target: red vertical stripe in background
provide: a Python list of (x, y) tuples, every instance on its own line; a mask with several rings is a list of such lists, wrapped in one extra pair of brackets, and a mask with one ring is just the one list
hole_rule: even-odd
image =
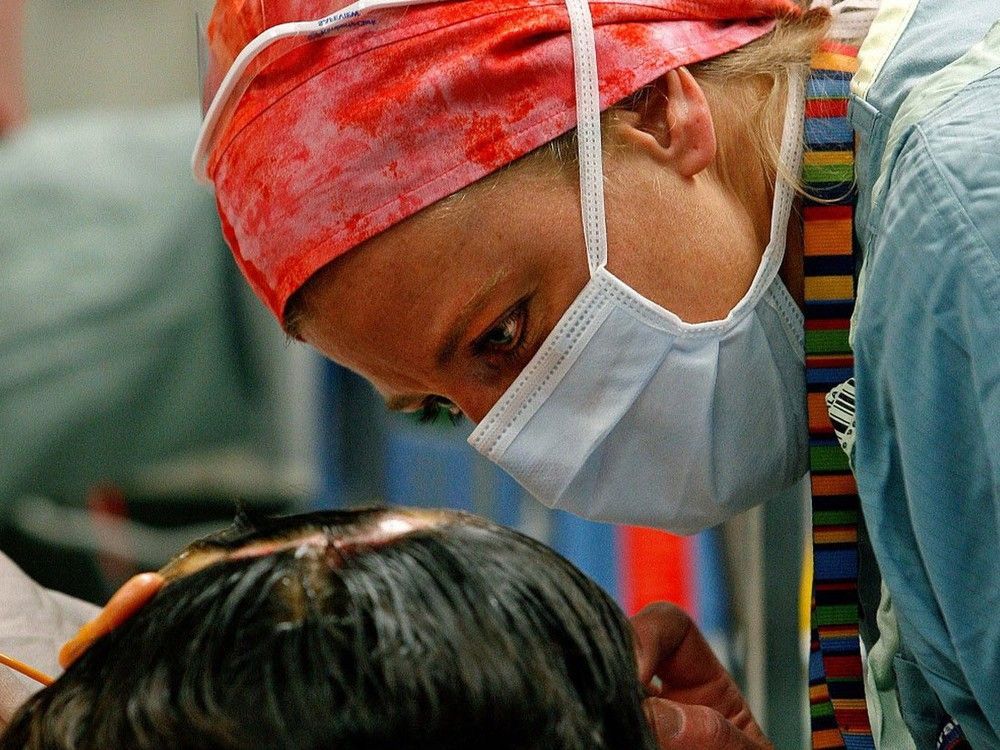
[(677, 536), (660, 531), (644, 528), (623, 526), (618, 528), (619, 566), (619, 582), (623, 606), (628, 615), (634, 614), (648, 604), (655, 601), (670, 601), (680, 606), (697, 619), (696, 588), (694, 564), (694, 538)]

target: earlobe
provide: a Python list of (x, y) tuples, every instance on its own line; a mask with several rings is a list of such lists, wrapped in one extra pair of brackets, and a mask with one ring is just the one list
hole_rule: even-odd
[(623, 120), (627, 139), (643, 149), (659, 162), (672, 167), (684, 178), (693, 177), (710, 165), (715, 158), (717, 146), (714, 122), (704, 91), (686, 67), (667, 72), (656, 85), (662, 95), (652, 97), (639, 112)]
[(92, 645), (98, 639), (118, 627), (125, 622), (144, 606), (161, 590), (165, 583), (164, 577), (158, 573), (144, 573), (130, 578), (111, 598), (95, 619), (83, 626), (74, 637), (64, 644), (59, 654), (59, 663), (65, 669)]

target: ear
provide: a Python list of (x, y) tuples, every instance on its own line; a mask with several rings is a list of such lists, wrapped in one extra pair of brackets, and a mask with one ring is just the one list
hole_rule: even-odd
[(715, 158), (717, 146), (714, 122), (704, 91), (688, 70), (682, 67), (668, 72), (655, 83), (656, 92), (634, 112), (624, 118), (625, 125), (622, 136), (624, 140), (645, 151), (658, 162), (673, 167), (682, 177), (690, 178), (704, 170)]
[(82, 627), (75, 636), (62, 647), (59, 654), (59, 663), (65, 669), (89, 648), (98, 639), (123, 624), (147, 603), (165, 584), (165, 578), (158, 573), (143, 573), (130, 579), (114, 594), (96, 618)]

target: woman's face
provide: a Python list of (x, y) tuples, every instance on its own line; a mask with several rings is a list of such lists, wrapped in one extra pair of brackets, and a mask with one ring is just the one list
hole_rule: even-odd
[[(513, 167), (488, 187), (475, 187), (445, 207), (433, 206), (348, 253), (322, 271), (307, 297), (300, 325), (301, 337), (328, 357), (369, 379), (394, 410), (413, 411), (438, 404), (451, 405), (478, 423), (518, 375), (589, 279), (576, 177), (532, 164)], [(756, 271), (766, 239), (769, 217), (765, 209), (763, 223), (709, 168), (688, 176), (664, 161), (648, 139), (630, 146), (627, 137), (622, 148), (611, 149), (605, 160), (606, 206), (608, 220), (609, 270), (650, 299), (690, 322), (723, 318), (746, 291)]]

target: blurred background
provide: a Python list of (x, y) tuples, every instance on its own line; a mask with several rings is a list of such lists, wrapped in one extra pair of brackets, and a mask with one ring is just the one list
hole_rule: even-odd
[[(542, 507), (466, 445), (470, 425), (421, 424), (388, 412), (364, 382), (286, 339), (247, 290), (220, 237), (211, 193), (193, 184), (187, 165), (199, 120), (194, 7), (183, 0), (27, 0), (23, 40), (29, 122), (0, 141), (0, 456), (0, 548), (46, 585), (99, 603), (135, 570), (157, 567), (184, 543), (231, 520), (237, 500), (267, 512), (385, 503), (457, 507), (487, 515), (546, 541), (596, 579), (630, 613), (659, 598), (674, 601), (689, 609), (738, 678), (778, 748), (804, 747), (805, 700), (799, 584), (803, 544), (803, 495), (791, 492), (719, 529), (691, 538), (592, 523)], [(12, 0), (0, 0), (0, 23), (17, 24)], [(16, 47), (7, 41), (0, 51), (10, 63)]]

